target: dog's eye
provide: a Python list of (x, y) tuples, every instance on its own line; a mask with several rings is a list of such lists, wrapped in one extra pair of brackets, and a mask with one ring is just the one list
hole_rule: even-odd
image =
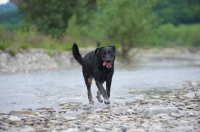
[(109, 54), (113, 54), (113, 52), (112, 51), (108, 51)]

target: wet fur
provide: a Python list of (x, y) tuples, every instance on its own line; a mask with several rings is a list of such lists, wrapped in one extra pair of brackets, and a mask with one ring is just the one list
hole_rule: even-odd
[[(100, 103), (103, 102), (103, 101), (100, 96), (101, 95), (103, 96), (105, 104), (109, 104), (110, 103), (109, 99), (110, 95), (110, 89), (112, 81), (112, 77), (114, 72), (114, 68), (115, 52), (115, 46), (111, 46), (98, 48), (94, 51), (92, 51), (88, 53), (83, 57), (81, 55), (78, 48), (77, 44), (74, 43), (72, 49), (72, 53), (74, 57), (82, 66), (82, 70), (86, 86), (87, 86), (88, 96), (88, 97), (90, 104), (93, 104), (94, 102), (92, 96), (91, 89), (92, 79), (94, 79), (98, 88), (97, 94), (97, 98)], [(112, 65), (111, 68), (110, 68), (103, 66), (103, 62), (105, 61), (108, 62)], [(106, 90), (104, 89), (103, 84), (106, 80)]]

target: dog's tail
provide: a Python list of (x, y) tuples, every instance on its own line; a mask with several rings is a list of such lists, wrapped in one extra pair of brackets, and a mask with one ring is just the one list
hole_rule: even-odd
[(72, 53), (77, 62), (81, 64), (82, 66), (82, 62), (83, 58), (80, 53), (79, 50), (79, 49), (76, 43), (74, 43), (72, 49)]

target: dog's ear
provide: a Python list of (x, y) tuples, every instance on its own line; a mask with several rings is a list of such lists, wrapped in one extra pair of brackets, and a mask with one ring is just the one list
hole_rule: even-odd
[(115, 51), (115, 45), (112, 46), (114, 53)]
[(95, 54), (98, 54), (100, 50), (100, 48), (98, 48), (95, 50)]

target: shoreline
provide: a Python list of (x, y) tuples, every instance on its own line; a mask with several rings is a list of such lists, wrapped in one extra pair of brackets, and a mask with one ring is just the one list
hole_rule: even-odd
[[(71, 51), (65, 51), (61, 52), (57, 51), (47, 51), (43, 49), (30, 49), (26, 50), (20, 49), (18, 53), (14, 56), (10, 55), (8, 52), (0, 50), (0, 73), (24, 72), (35, 71), (46, 70), (50, 70), (69, 69), (79, 67), (80, 65), (76, 62), (71, 53)], [(131, 50), (130, 54), (130, 62), (129, 66), (139, 65), (158, 64), (166, 63), (169, 64), (195, 65), (200, 66), (200, 51), (196, 51), (195, 53), (191, 53), (189, 50), (185, 49), (179, 49), (171, 48), (173, 49), (166, 48), (162, 48), (164, 49), (151, 49), (147, 50), (139, 49), (140, 50), (136, 49)], [(80, 51), (83, 56), (88, 52), (95, 49), (96, 48), (81, 48)], [(126, 67), (127, 64), (124, 64), (117, 59), (115, 62), (115, 67)]]

